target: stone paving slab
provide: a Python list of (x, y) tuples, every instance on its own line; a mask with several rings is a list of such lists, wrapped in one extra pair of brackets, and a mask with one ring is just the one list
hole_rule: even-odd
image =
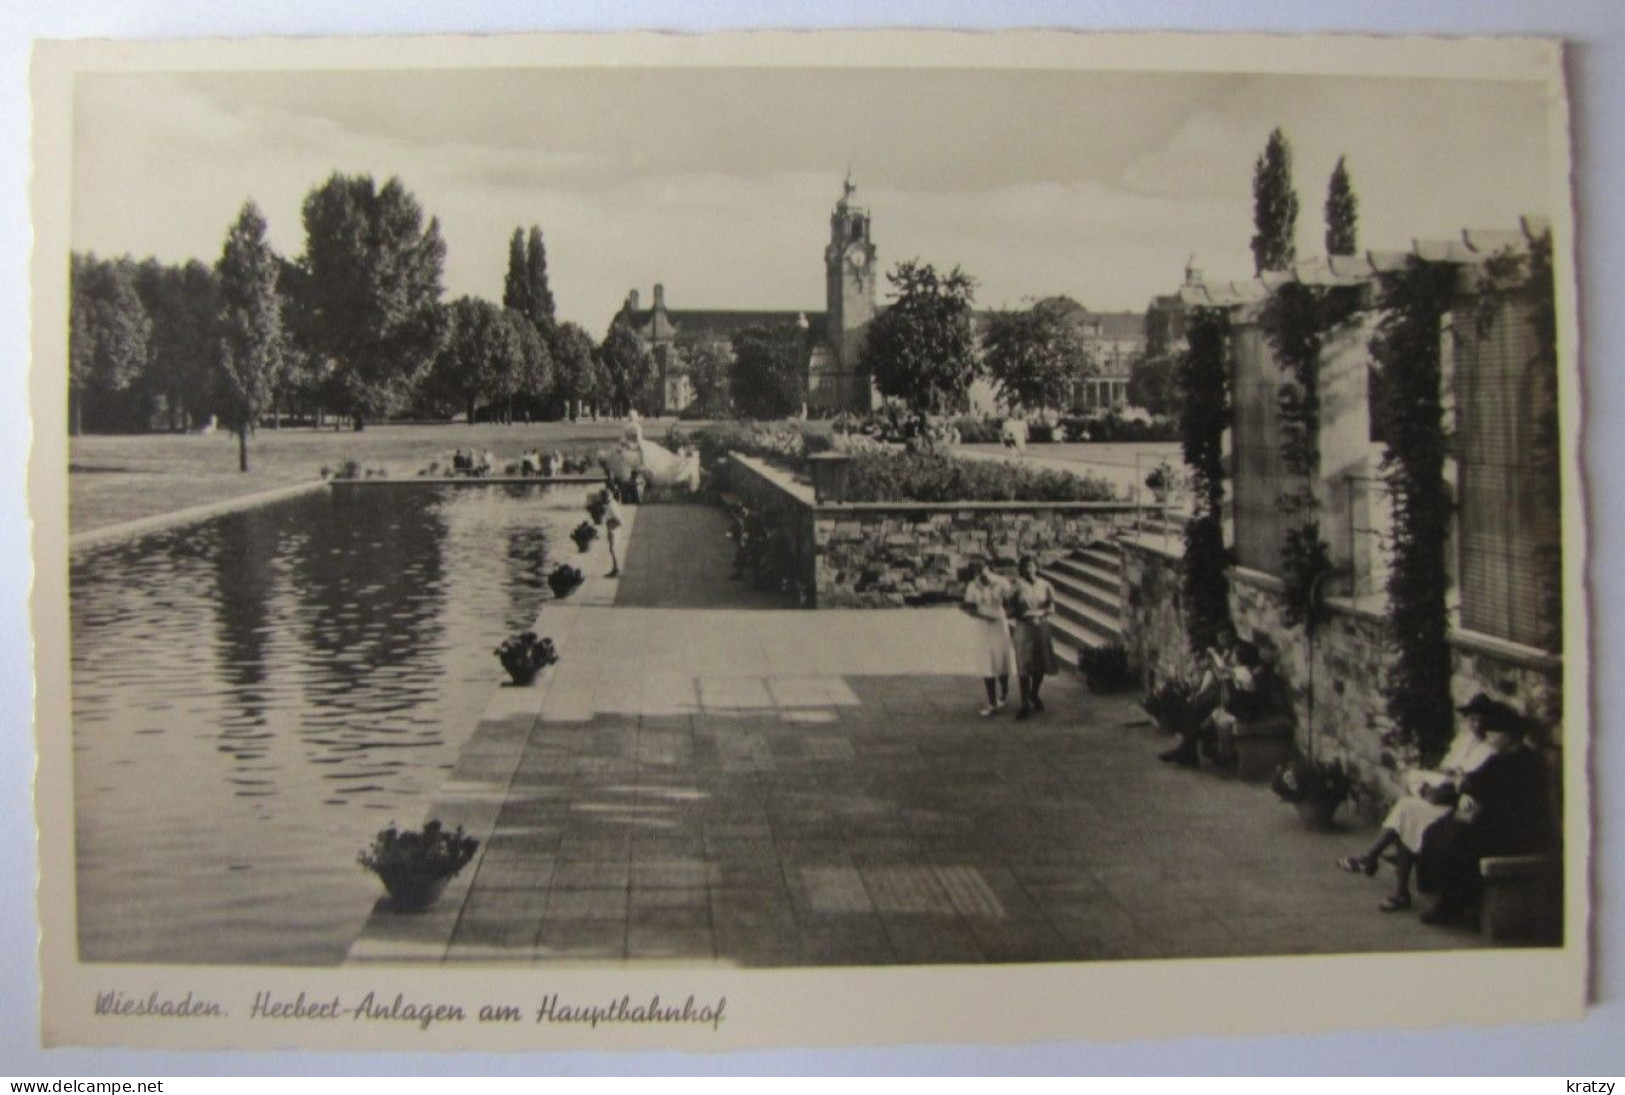
[(1028, 721), (978, 718), (981, 683), (970, 673), (968, 622), (953, 609), (806, 611), (727, 577), (730, 550), (719, 513), (697, 507), (648, 505), (636, 514), (621, 580), (606, 581), (589, 553), (583, 589), (541, 616), (563, 657), (535, 689), (500, 689), (430, 814), (460, 819), (484, 841), (480, 855), (430, 914), (398, 916), (381, 903), (350, 953), (351, 961), (529, 964), (646, 961), (755, 966), (1064, 961), (1442, 949), (1484, 946), (1479, 937), (1376, 912), (1386, 883), (1339, 873), (1334, 860), (1369, 841), (1370, 830), (1312, 833), (1265, 788), (1157, 763), (1164, 742), (1129, 697), (1092, 697), (1070, 673), (1045, 684), (1046, 714)]

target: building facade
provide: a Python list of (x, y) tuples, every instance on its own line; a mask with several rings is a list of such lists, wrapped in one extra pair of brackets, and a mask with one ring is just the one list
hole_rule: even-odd
[(638, 290), (632, 290), (612, 322), (624, 325), (638, 336), (657, 364), (663, 413), (679, 413), (694, 401), (696, 394), (687, 371), (695, 351), (703, 347), (731, 359), (734, 333), (754, 326), (772, 329), (797, 328), (804, 332), (808, 348), (807, 401), (810, 409), (822, 412), (867, 411), (876, 403), (870, 379), (861, 366), (863, 346), (876, 312), (877, 250), (872, 240), (870, 212), (855, 201), (856, 188), (848, 178), (830, 217), (830, 237), (824, 251), (826, 310), (738, 310), (668, 309), (663, 285), (655, 284), (650, 308), (643, 308)]

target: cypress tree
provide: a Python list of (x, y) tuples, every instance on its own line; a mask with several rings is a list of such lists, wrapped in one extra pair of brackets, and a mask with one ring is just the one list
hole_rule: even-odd
[(1251, 243), (1255, 261), (1255, 273), (1289, 269), (1295, 259), (1294, 233), (1298, 209), (1298, 199), (1292, 187), (1290, 146), (1279, 127), (1271, 133), (1264, 152), (1256, 162), (1253, 187), (1255, 204), (1254, 217), (1256, 231)]
[(1354, 255), (1357, 249), (1357, 226), (1358, 204), (1352, 189), (1344, 158), (1340, 157), (1329, 180), (1325, 211), (1325, 242), (1327, 255)]

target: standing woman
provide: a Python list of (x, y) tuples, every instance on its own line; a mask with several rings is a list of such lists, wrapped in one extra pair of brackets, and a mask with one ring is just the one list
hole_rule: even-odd
[(982, 717), (992, 717), (1007, 704), (1009, 679), (1015, 660), (1007, 621), (1006, 604), (1010, 594), (1009, 584), (992, 572), (983, 559), (972, 562), (974, 574), (966, 588), (962, 608), (976, 620), (974, 643), (974, 663), (983, 680), (988, 704), (979, 712)]
[(1016, 716), (1022, 720), (1035, 711), (1041, 712), (1045, 709), (1039, 693), (1045, 677), (1058, 671), (1051, 632), (1050, 618), (1055, 611), (1055, 594), (1052, 586), (1038, 574), (1035, 557), (1024, 554), (1018, 563), (1018, 575), (1011, 598), (1014, 617), (1014, 648), (1022, 702)]
[(606, 502), (604, 524), (607, 532), (606, 539), (613, 567), (606, 577), (618, 577), (620, 573), (619, 556), (620, 530), (623, 524), (623, 516), (612, 484), (604, 488), (603, 497)]

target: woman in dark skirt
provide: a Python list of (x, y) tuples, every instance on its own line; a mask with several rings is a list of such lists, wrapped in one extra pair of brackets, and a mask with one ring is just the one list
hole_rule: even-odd
[(1011, 597), (1015, 658), (1021, 693), (1021, 704), (1016, 717), (1022, 719), (1045, 709), (1039, 691), (1045, 677), (1058, 671), (1051, 632), (1050, 619), (1055, 609), (1055, 595), (1051, 584), (1038, 575), (1036, 561), (1030, 554), (1020, 559)]

